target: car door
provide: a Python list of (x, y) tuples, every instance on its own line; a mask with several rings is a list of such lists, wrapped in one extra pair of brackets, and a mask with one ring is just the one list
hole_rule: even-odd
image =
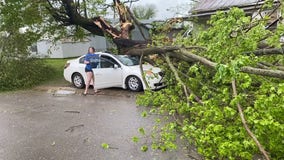
[(100, 58), (100, 62), (98, 68), (94, 69), (95, 83), (96, 88), (100, 88), (117, 87), (121, 87), (122, 85), (122, 69), (119, 63), (113, 58), (107, 55), (101, 55)]

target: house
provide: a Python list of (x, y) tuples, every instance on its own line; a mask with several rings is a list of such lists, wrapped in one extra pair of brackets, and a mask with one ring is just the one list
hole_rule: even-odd
[(141, 40), (141, 41), (150, 39), (150, 34), (149, 30), (151, 29), (151, 23), (154, 21), (150, 20), (141, 20), (140, 22), (140, 26), (139, 28), (136, 24), (135, 29), (132, 30), (131, 33), (132, 38), (130, 39), (135, 40)]
[[(32, 56), (44, 58), (60, 58), (77, 57), (86, 54), (88, 47), (93, 46), (96, 50), (97, 51), (107, 51), (111, 49), (116, 47), (115, 45), (106, 38), (101, 36), (92, 35), (88, 35), (87, 37), (82, 40), (74, 40), (71, 38), (64, 38), (54, 42), (51, 40), (46, 38), (39, 41), (31, 47)], [(135, 40), (142, 40), (149, 39), (150, 36), (149, 29), (146, 24), (149, 21), (142, 21), (142, 26), (139, 28), (136, 26), (134, 30), (132, 32), (132, 39)]]
[(99, 36), (87, 36), (87, 37), (81, 40), (74, 40), (71, 38), (64, 38), (54, 42), (48, 39), (44, 39), (40, 40), (35, 44), (31, 47), (32, 56), (45, 58), (60, 58), (77, 57), (86, 53), (88, 49), (88, 47), (93, 46), (95, 47), (97, 51), (106, 51), (109, 45), (105, 37)]
[(206, 28), (206, 22), (210, 19), (211, 15), (213, 15), (218, 11), (227, 11), (231, 8), (233, 7), (237, 7), (244, 10), (245, 13), (253, 18), (260, 18), (264, 16), (265, 15), (269, 15), (271, 18), (267, 25), (267, 28), (272, 29), (276, 26), (280, 19), (280, 9), (279, 11), (280, 2), (276, 0), (274, 1), (273, 6), (271, 9), (267, 9), (265, 10), (261, 9), (263, 5), (265, 2), (265, 0), (200, 0), (190, 11), (191, 15), (191, 19), (196, 22), (195, 24), (195, 28), (197, 28), (201, 26), (205, 26)]

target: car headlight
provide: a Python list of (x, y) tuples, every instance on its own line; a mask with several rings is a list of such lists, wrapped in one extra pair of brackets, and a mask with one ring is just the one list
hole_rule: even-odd
[(158, 78), (159, 77), (159, 73), (155, 73), (151, 70), (146, 70), (148, 71), (144, 71), (145, 76), (151, 79)]
[(148, 71), (144, 71), (145, 75), (148, 76), (154, 76), (154, 73), (150, 70), (146, 70)]

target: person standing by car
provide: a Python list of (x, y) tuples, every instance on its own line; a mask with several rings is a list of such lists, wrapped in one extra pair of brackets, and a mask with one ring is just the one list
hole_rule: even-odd
[(88, 91), (88, 89), (91, 83), (93, 82), (94, 93), (97, 93), (98, 91), (99, 90), (95, 89), (95, 80), (94, 76), (93, 69), (97, 67), (99, 61), (99, 57), (96, 53), (95, 55), (95, 48), (93, 47), (89, 47), (88, 49), (88, 53), (85, 55), (84, 64), (86, 64), (85, 68), (86, 76), (87, 77), (86, 80), (85, 90), (83, 94), (83, 95), (87, 95)]

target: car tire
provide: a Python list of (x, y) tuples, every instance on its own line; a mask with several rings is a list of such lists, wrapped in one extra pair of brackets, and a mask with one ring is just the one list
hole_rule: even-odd
[(75, 87), (81, 89), (85, 87), (85, 83), (83, 77), (80, 73), (74, 73), (72, 76), (72, 82)]
[(141, 80), (136, 76), (131, 76), (127, 77), (126, 81), (126, 85), (129, 90), (133, 91), (138, 92), (142, 90), (143, 90), (143, 86)]

